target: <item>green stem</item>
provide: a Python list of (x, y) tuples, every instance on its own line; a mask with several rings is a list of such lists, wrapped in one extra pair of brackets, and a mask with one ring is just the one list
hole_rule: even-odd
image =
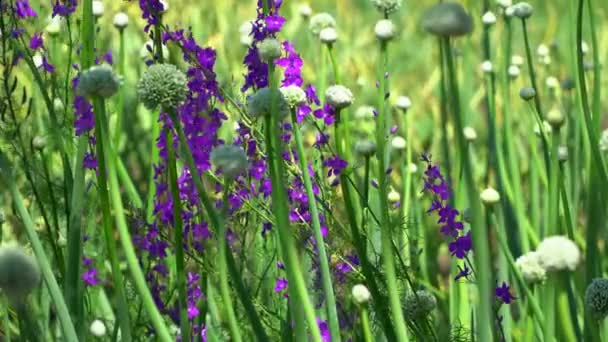
[(372, 342), (375, 340), (374, 339), (371, 333), (369, 318), (368, 312), (367, 308), (363, 307), (360, 309), (361, 323), (364, 337), (364, 341), (367, 342)]

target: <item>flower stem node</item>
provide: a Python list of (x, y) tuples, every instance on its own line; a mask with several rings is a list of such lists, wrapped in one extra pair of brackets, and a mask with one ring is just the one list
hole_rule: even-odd
[(526, 2), (520, 2), (512, 6), (514, 16), (523, 20), (528, 19), (533, 13), (534, 9), (532, 5)]
[(328, 87), (325, 93), (326, 100), (334, 109), (339, 110), (349, 107), (354, 101), (354, 97), (350, 89), (344, 86), (340, 85), (333, 85)]
[(293, 85), (288, 86), (284, 87), (279, 88), (279, 89), (283, 96), (289, 107), (293, 109), (298, 107), (306, 102), (306, 93), (299, 86)]
[(422, 27), (428, 32), (434, 35), (442, 37), (454, 37), (466, 35), (473, 31), (473, 20), (461, 5), (457, 3), (447, 2), (441, 2), (433, 6), (425, 12), (422, 18)]
[(313, 15), (310, 20), (309, 27), (310, 31), (315, 35), (319, 35), (322, 29), (330, 27), (335, 28), (336, 26), (336, 22), (333, 16), (327, 13), (324, 12)]
[(363, 305), (367, 304), (370, 300), (371, 298), (371, 294), (366, 286), (362, 284), (357, 284), (353, 286), (352, 291), (352, 296), (355, 303), (355, 304), (359, 305)]
[(123, 12), (119, 12), (114, 16), (113, 20), (113, 24), (117, 29), (121, 30), (125, 29), (128, 25), (129, 21), (129, 18), (127, 14)]
[(588, 286), (585, 293), (585, 305), (589, 313), (595, 318), (599, 320), (603, 320), (608, 314), (608, 280), (601, 278), (597, 278), (592, 280), (592, 281)]
[(107, 330), (105, 325), (101, 320), (97, 319), (91, 323), (91, 324), (89, 329), (92, 335), (96, 337), (104, 337), (106, 334)]
[(409, 294), (405, 299), (404, 304), (404, 309), (406, 318), (413, 320), (417, 320), (424, 319), (435, 309), (437, 305), (437, 301), (435, 297), (429, 292), (425, 290), (419, 290), (414, 293)]
[[(279, 118), (283, 118), (290, 114), (290, 107), (282, 92), (277, 89), (272, 90), (267, 87), (259, 90), (249, 97), (247, 101), (248, 111), (252, 117), (259, 117), (272, 114), (270, 112), (274, 109), (277, 114)], [(276, 101), (274, 108), (273, 109), (272, 102)]]
[(530, 87), (524, 87), (520, 90), (519, 94), (522, 99), (526, 101), (530, 101), (531, 100), (536, 96), (536, 92), (534, 88)]
[(142, 76), (137, 86), (137, 90), (138, 96), (146, 108), (153, 110), (160, 106), (162, 108), (166, 110), (177, 108), (186, 98), (188, 93), (187, 80), (186, 75), (175, 66), (171, 64), (154, 64), (147, 69)]
[(281, 49), (281, 45), (277, 39), (271, 38), (267, 38), (257, 44), (258, 53), (261, 60), (267, 63), (270, 63), (281, 56), (282, 51)]
[(363, 141), (358, 141), (355, 146), (355, 150), (356, 152), (364, 157), (368, 158), (374, 155), (376, 152), (377, 147), (375, 142), (370, 140), (361, 140)]
[(105, 65), (94, 66), (82, 72), (78, 80), (76, 91), (79, 95), (91, 98), (97, 96), (104, 98), (109, 98), (117, 92), (120, 82), (118, 78), (114, 73), (112, 69), (109, 65), (103, 64)]
[(21, 247), (13, 246), (4, 246), (0, 248), (0, 288), (11, 302), (16, 303), (20, 302), (40, 284), (41, 278), (40, 270), (37, 262), (34, 257), (26, 253)]
[(234, 145), (220, 145), (213, 149), (210, 156), (212, 164), (217, 168), (220, 169), (224, 176), (230, 179), (234, 179), (238, 175), (246, 170), (248, 166), (248, 161), (246, 153), (242, 148)]
[(494, 189), (490, 187), (488, 187), (481, 192), (480, 197), (481, 200), (485, 205), (490, 206), (497, 204), (500, 200), (500, 194)]
[(396, 29), (394, 24), (391, 20), (387, 19), (382, 19), (377, 22), (375, 26), (374, 30), (376, 37), (379, 41), (384, 42), (388, 41), (394, 38)]

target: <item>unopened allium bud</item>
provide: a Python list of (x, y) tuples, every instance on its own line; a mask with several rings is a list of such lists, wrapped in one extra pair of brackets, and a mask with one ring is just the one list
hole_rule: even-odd
[(391, 143), (392, 148), (396, 150), (403, 150), (406, 148), (407, 144), (406, 140), (402, 137), (400, 136), (396, 136), (392, 138)]
[(504, 9), (504, 13), (505, 17), (509, 18), (513, 17), (514, 13), (514, 6), (509, 6)]
[(390, 40), (394, 37), (396, 29), (394, 24), (391, 20), (387, 19), (382, 19), (377, 22), (374, 29), (375, 34), (377, 39), (381, 41), (386, 41)]
[(497, 5), (504, 9), (512, 5), (512, 0), (497, 0)]
[(493, 66), (492, 62), (487, 60), (487, 61), (482, 62), (481, 66), (481, 70), (485, 73), (487, 74), (491, 74), (493, 71)]
[(463, 129), (463, 135), (466, 140), (470, 142), (472, 142), (476, 140), (478, 136), (477, 135), (476, 131), (473, 127), (469, 126), (465, 126)]
[(220, 169), (225, 177), (232, 179), (234, 178), (247, 169), (248, 165), (248, 161), (246, 153), (242, 148), (234, 145), (221, 145), (214, 148), (211, 153), (210, 158), (212, 163), (216, 168)]
[(560, 145), (557, 150), (558, 160), (563, 163), (567, 161), (569, 157), (568, 147), (564, 145)]
[(63, 112), (65, 108), (65, 107), (62, 100), (59, 98), (54, 98), (53, 103), (53, 110), (57, 113)]
[[(268, 115), (270, 115), (273, 109), (274, 109), (280, 119), (290, 114), (290, 108), (281, 91), (274, 89), (272, 90), (267, 87), (258, 90), (248, 98), (247, 103), (249, 114), (254, 117), (258, 117)], [(274, 102), (274, 108), (273, 105), (273, 100)]]
[(515, 262), (516, 267), (518, 268), (524, 279), (528, 283), (533, 284), (543, 282), (546, 278), (546, 271), (541, 265), (539, 261), (539, 256), (537, 252), (532, 251), (527, 253), (520, 256)]
[(246, 21), (239, 27), (240, 41), (242, 45), (246, 46), (250, 46), (253, 42), (253, 38), (250, 34), (253, 26), (251, 21)]
[[(542, 123), (543, 133), (545, 134), (549, 134), (552, 132), (552, 128), (550, 124), (546, 121), (543, 121)], [(540, 127), (538, 123), (535, 123), (533, 130), (536, 135), (540, 136), (541, 134), (541, 132)]]
[(480, 197), (481, 201), (486, 205), (490, 206), (496, 204), (500, 201), (500, 194), (494, 189), (490, 187), (488, 187), (481, 192)]
[(530, 17), (533, 13), (533, 6), (526, 2), (520, 2), (512, 6), (513, 10), (513, 15), (521, 19), (526, 19)]
[(331, 45), (332, 44), (336, 42), (338, 38), (338, 35), (336, 29), (332, 27), (328, 27), (323, 29), (319, 32), (319, 38), (322, 43)]
[(336, 28), (336, 22), (334, 17), (327, 13), (324, 12), (313, 15), (310, 20), (309, 28), (313, 34), (318, 35), (322, 29), (330, 27), (332, 28)]
[(298, 5), (298, 11), (301, 16), (305, 18), (309, 18), (312, 14), (312, 9), (309, 4), (305, 3)]
[(560, 82), (559, 81), (556, 77), (552, 76), (548, 76), (545, 81), (546, 86), (550, 89), (556, 89), (560, 86)]
[(525, 87), (520, 90), (519, 94), (521, 98), (527, 101), (531, 100), (536, 96), (536, 92), (534, 88), (530, 87)]
[(43, 65), (43, 56), (38, 53), (37, 53), (33, 55), (32, 60), (34, 64), (37, 69), (41, 68)]
[(354, 101), (354, 97), (351, 91), (347, 87), (340, 85), (333, 85), (328, 87), (325, 93), (325, 97), (328, 104), (332, 106), (334, 109), (339, 110), (347, 107), (351, 105)]
[(358, 284), (352, 287), (352, 296), (355, 303), (359, 305), (363, 305), (367, 303), (368, 303), (371, 298), (371, 294), (365, 285), (361, 284)]
[(548, 56), (550, 51), (549, 50), (548, 46), (544, 44), (540, 44), (537, 48), (537, 54), (539, 57), (543, 57)]
[(21, 247), (13, 246), (2, 246), (0, 249), (0, 288), (13, 303), (19, 302), (31, 292), (39, 285), (41, 278), (39, 266), (35, 258), (25, 252)]
[(113, 24), (117, 29), (122, 30), (127, 27), (129, 22), (129, 18), (127, 14), (123, 12), (119, 12), (114, 16), (113, 20)]
[(564, 91), (568, 91), (572, 90), (576, 87), (576, 83), (570, 78), (565, 78), (560, 84), (561, 89)]
[(608, 129), (602, 131), (599, 141), (599, 147), (600, 151), (604, 152), (608, 151)]
[(471, 33), (473, 29), (473, 20), (461, 5), (457, 3), (446, 2), (442, 2), (433, 6), (424, 13), (422, 20), (422, 27), (428, 32), (435, 35), (445, 37), (452, 37), (465, 35)]
[(380, 13), (384, 15), (388, 15), (398, 10), (401, 6), (402, 0), (371, 0), (372, 3)]
[(358, 141), (355, 146), (355, 151), (359, 154), (367, 158), (373, 156), (376, 152), (376, 144), (374, 141), (368, 140), (361, 140), (363, 141)]
[(394, 204), (400, 201), (401, 198), (399, 192), (398, 192), (393, 189), (391, 189), (391, 191), (387, 194), (387, 198), (389, 202), (389, 203)]
[(277, 39), (271, 38), (267, 38), (257, 44), (258, 53), (261, 60), (267, 63), (270, 63), (281, 56), (282, 51), (281, 49), (281, 45)]
[(46, 147), (47, 141), (46, 137), (42, 136), (35, 136), (32, 140), (32, 147), (37, 150), (41, 150), (45, 148), (43, 147)]
[(92, 335), (96, 337), (104, 337), (106, 334), (107, 330), (105, 325), (102, 321), (97, 319), (92, 322), (89, 329)]
[(538, 254), (540, 263), (547, 272), (570, 270), (568, 271), (574, 271), (578, 265), (581, 259), (581, 253), (577, 245), (571, 240), (564, 236), (550, 236), (541, 241), (536, 250)]
[(482, 23), (485, 25), (490, 26), (496, 23), (497, 18), (496, 18), (495, 14), (491, 11), (487, 11), (487, 12), (483, 14), (482, 19)]
[(517, 78), (520, 74), (520, 68), (516, 65), (510, 65), (508, 69), (508, 73), (511, 78)]
[(589, 48), (588, 44), (584, 41), (582, 41), (581, 44), (581, 49), (583, 54), (587, 54), (589, 52)]
[(175, 109), (185, 100), (188, 92), (186, 75), (174, 65), (170, 64), (152, 64), (144, 73), (138, 83), (137, 88), (138, 97), (147, 109), (153, 110), (160, 106), (163, 110)]
[(374, 114), (375, 108), (370, 106), (364, 105), (359, 107), (358, 107), (356, 111), (355, 112), (355, 119), (360, 120), (370, 120), (374, 118)]
[(399, 96), (396, 101), (395, 104), (396, 107), (401, 110), (405, 112), (406, 111), (410, 108), (412, 104), (411, 99), (407, 96)]
[[(46, 27), (45, 26), (45, 30), (50, 36), (54, 36), (57, 35), (61, 31), (62, 17), (58, 16), (55, 16), (50, 18)], [(0, 36), (1, 38), (1, 33)]]
[(104, 6), (102, 1), (98, 1), (94, 0), (93, 2), (92, 0), (92, 11), (94, 16), (96, 17), (100, 17), (103, 15), (104, 11)]
[(296, 108), (302, 104), (306, 103), (306, 93), (299, 86), (293, 85), (289, 85), (291, 86), (283, 87), (279, 88), (285, 100), (291, 109)]
[(601, 278), (595, 278), (588, 286), (585, 293), (585, 305), (587, 310), (595, 319), (602, 320), (608, 315), (608, 280)]
[(117, 91), (120, 83), (118, 78), (114, 73), (112, 69), (109, 65), (103, 64), (105, 65), (94, 66), (83, 72), (80, 76), (76, 90), (78, 94), (88, 97), (93, 97), (98, 96), (104, 98), (109, 98)]
[(511, 58), (511, 64), (518, 66), (522, 66), (523, 65), (525, 61), (523, 57), (520, 55), (513, 55)]
[(436, 308), (437, 304), (436, 298), (428, 291), (424, 290), (419, 290), (415, 293), (411, 293), (405, 298), (404, 305), (405, 316), (409, 319), (414, 320), (424, 319)]
[(546, 119), (549, 124), (556, 130), (558, 130), (562, 127), (565, 122), (566, 117), (565, 115), (560, 109), (556, 108), (552, 108), (547, 114)]
[(418, 171), (418, 167), (415, 163), (411, 163), (409, 164), (407, 170), (408, 168), (409, 173), (414, 174)]

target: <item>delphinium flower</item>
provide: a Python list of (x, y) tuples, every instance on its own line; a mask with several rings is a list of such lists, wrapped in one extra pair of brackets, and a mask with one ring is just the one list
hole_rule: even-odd
[(85, 285), (90, 286), (98, 285), (100, 281), (98, 277), (98, 271), (96, 267), (94, 266), (93, 259), (85, 257), (83, 257), (83, 265), (85, 268), (82, 274), (82, 278), (85, 284)]
[(14, 5), (14, 12), (18, 18), (23, 19), (30, 17), (37, 17), (37, 14), (31, 7), (28, 0), (17, 0)]

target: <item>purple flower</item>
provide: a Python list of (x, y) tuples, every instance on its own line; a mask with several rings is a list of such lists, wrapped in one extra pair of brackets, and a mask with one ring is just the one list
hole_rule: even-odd
[(287, 279), (281, 277), (276, 280), (274, 291), (277, 293), (279, 293), (283, 291), (287, 288), (288, 284), (288, 283)]
[(98, 271), (94, 268), (91, 268), (82, 273), (82, 278), (84, 282), (87, 286), (93, 286), (99, 284), (100, 281), (97, 276)]
[(517, 298), (512, 295), (510, 286), (509, 286), (503, 281), (501, 286), (496, 288), (495, 291), (495, 295), (505, 304), (509, 304), (514, 300)]
[(329, 328), (328, 323), (320, 318), (317, 318), (317, 324), (319, 328), (323, 342), (331, 342), (331, 336)]
[(29, 48), (33, 50), (36, 50), (42, 47), (43, 45), (43, 41), (42, 34), (40, 33), (35, 33), (31, 38), (29, 44)]
[(78, 137), (83, 134), (88, 134), (89, 131), (93, 129), (95, 124), (93, 115), (92, 106), (85, 98), (81, 96), (75, 97), (73, 106), (75, 113), (75, 122), (74, 120), (75, 133)]
[(266, 24), (266, 29), (271, 33), (278, 33), (281, 29), (285, 22), (285, 18), (281, 16), (277, 15), (270, 15), (266, 17), (265, 16), (264, 20)]
[(465, 263), (464, 268), (459, 265), (457, 265), (458, 270), (459, 268), (459, 273), (455, 276), (454, 281), (457, 281), (462, 278), (467, 278), (471, 275), (471, 271)]
[(97, 169), (97, 160), (94, 154), (90, 153), (86, 153), (83, 159), (83, 168), (87, 169), (91, 169), (93, 170)]
[(461, 236), (457, 238), (449, 244), (449, 250), (451, 255), (455, 256), (460, 259), (463, 259), (472, 249), (471, 231), (470, 231), (465, 235)]
[(61, 16), (65, 17), (70, 15), (70, 14), (74, 13), (77, 5), (77, 0), (63, 0), (65, 1), (56, 0), (53, 6), (52, 17), (54, 17), (58, 15)]
[(15, 13), (17, 17), (23, 19), (29, 17), (36, 17), (37, 15), (35, 11), (30, 7), (29, 2), (28, 0), (17, 0), (15, 4)]
[(55, 69), (55, 67), (51, 64), (48, 61), (47, 57), (45, 56), (43, 56), (42, 59), (42, 65), (44, 70), (49, 73), (53, 73)]
[(283, 49), (287, 52), (287, 56), (280, 58), (275, 61), (275, 64), (284, 68), (285, 68), (284, 77), (282, 81), (282, 86), (287, 87), (285, 86), (295, 85), (299, 87), (303, 84), (303, 80), (301, 74), (301, 69), (303, 65), (303, 61), (292, 45), (286, 40), (283, 44)]
[(323, 166), (328, 168), (328, 172), (327, 175), (328, 177), (333, 176), (340, 176), (342, 170), (347, 167), (348, 163), (344, 160), (337, 156), (333, 156), (333, 157), (328, 158), (323, 161)]

